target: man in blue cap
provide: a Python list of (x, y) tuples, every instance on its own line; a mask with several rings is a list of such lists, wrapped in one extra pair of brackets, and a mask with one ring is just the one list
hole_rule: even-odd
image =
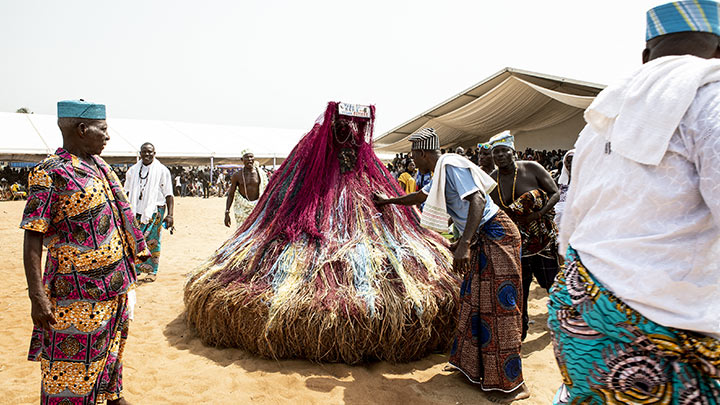
[(656, 7), (647, 13), (647, 40), (642, 66), (623, 81), (602, 91), (585, 113), (587, 125), (577, 140), (569, 189), (560, 229), (560, 250), (565, 256), (565, 268), (559, 273), (548, 304), (555, 354), (564, 382), (556, 397), (556, 403), (637, 403), (720, 404), (720, 228), (720, 5), (712, 0), (676, 1)]
[[(31, 315), (34, 325), (28, 358), (32, 361), (40, 361), (42, 370), (41, 403), (93, 404), (104, 401), (110, 404), (127, 404), (122, 397), (122, 361), (131, 310), (128, 297), (136, 282), (135, 263), (150, 255), (119, 180), (109, 165), (99, 156), (108, 140), (105, 106), (80, 100), (58, 102), (58, 122), (63, 138), (63, 146), (33, 168), (28, 178), (29, 194), (20, 227), (24, 230), (24, 265), (32, 307)], [(43, 244), (47, 247), (48, 254), (44, 274), (40, 267)]]

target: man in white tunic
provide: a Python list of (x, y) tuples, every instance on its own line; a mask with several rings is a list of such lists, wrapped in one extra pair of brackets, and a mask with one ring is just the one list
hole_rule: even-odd
[(559, 245), (567, 263), (553, 287), (548, 307), (556, 357), (565, 383), (556, 397), (556, 403), (689, 403), (717, 404), (720, 400), (720, 266), (720, 59), (720, 20), (716, 1), (671, 2), (648, 11), (647, 47), (643, 53), (644, 65), (624, 80), (603, 90), (584, 114), (588, 124), (577, 139), (571, 183), (560, 229)]
[(142, 272), (146, 274), (145, 281), (154, 281), (157, 277), (161, 247), (161, 230), (164, 224), (172, 234), (174, 223), (173, 215), (174, 207), (174, 200), (172, 188), (172, 178), (168, 168), (155, 159), (155, 149), (153, 144), (146, 142), (141, 147), (141, 160), (128, 169), (124, 187), (137, 220), (140, 224), (140, 228), (143, 232), (151, 257), (136, 266), (136, 270), (139, 280)]

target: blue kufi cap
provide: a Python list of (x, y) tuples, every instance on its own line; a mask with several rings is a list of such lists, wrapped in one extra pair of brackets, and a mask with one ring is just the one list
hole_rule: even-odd
[(106, 109), (104, 104), (99, 104), (85, 101), (81, 99), (79, 100), (69, 100), (59, 101), (57, 104), (57, 112), (58, 118), (79, 118), (97, 120), (106, 120)]
[(682, 32), (701, 32), (712, 33), (716, 35), (720, 35), (720, 5), (718, 2), (709, 0), (688, 0), (667, 3), (656, 7), (647, 12), (647, 23), (646, 40), (668, 34)]

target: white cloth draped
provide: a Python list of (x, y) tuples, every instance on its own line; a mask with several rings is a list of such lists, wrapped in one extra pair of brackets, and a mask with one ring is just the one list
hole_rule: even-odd
[[(134, 214), (141, 214), (140, 222), (144, 224), (148, 223), (156, 211), (158, 206), (163, 206), (166, 204), (165, 197), (172, 195), (172, 181), (170, 173), (168, 169), (155, 158), (150, 165), (146, 167), (141, 160), (127, 170), (124, 188), (129, 198)], [(148, 177), (141, 179), (140, 175)], [(142, 193), (142, 199), (139, 198)]]
[(720, 59), (704, 59), (689, 55), (660, 57), (643, 65), (628, 77), (602, 91), (584, 113), (587, 122), (596, 131), (604, 135), (611, 146), (611, 151), (639, 163), (650, 165), (658, 165), (665, 154), (671, 137), (677, 128), (680, 121), (695, 98), (697, 90), (706, 84), (720, 80)]
[(448, 221), (449, 217), (445, 199), (445, 180), (446, 182), (445, 166), (450, 165), (461, 168), (466, 168), (470, 169), (474, 182), (487, 194), (491, 192), (497, 185), (495, 181), (486, 173), (476, 165), (467, 159), (459, 155), (452, 153), (448, 153), (443, 155), (439, 158), (433, 171), (434, 175), (432, 184), (421, 215), (421, 225), (426, 228), (440, 232), (446, 232), (448, 228)]
[[(697, 88), (687, 87), (687, 73), (678, 72), (667, 77), (655, 77), (656, 70), (651, 68), (645, 80), (657, 80), (661, 90), (653, 89), (650, 82), (638, 87), (647, 89), (648, 94), (677, 94), (671, 82), (695, 99), (688, 105), (683, 101), (676, 103), (659, 98), (657, 104), (647, 101), (644, 112), (635, 104), (632, 110), (639, 123), (648, 123), (652, 116), (661, 121), (649, 127), (622, 122), (623, 132), (619, 131), (617, 122), (601, 131), (593, 124), (587, 125), (577, 140), (570, 185), (560, 228), (560, 253), (564, 254), (569, 243), (576, 250), (587, 269), (604, 285), (625, 303), (653, 321), (663, 325), (693, 331), (720, 338), (720, 80)], [(690, 72), (720, 63), (684, 58), (699, 65), (687, 67)], [(656, 111), (664, 111), (671, 104), (677, 109), (665, 117), (657, 117)], [(639, 94), (629, 94), (633, 100), (654, 100)], [(604, 152), (609, 135), (613, 138), (610, 154)], [(616, 107), (625, 105), (621, 99), (611, 101)], [(624, 97), (624, 92), (611, 91), (614, 97)], [(669, 135), (662, 133), (672, 124), (673, 132)], [(654, 165), (641, 162), (655, 162), (661, 150), (661, 159)], [(684, 101), (688, 95), (677, 95)], [(644, 82), (639, 77), (631, 82)], [(705, 81), (695, 78), (695, 84)], [(677, 117), (673, 124), (669, 116)]]
[(567, 159), (570, 156), (574, 155), (575, 150), (573, 149), (566, 152), (563, 158), (562, 162), (563, 164), (561, 174), (558, 180), (558, 185), (568, 185), (570, 181), (570, 170), (568, 170)]

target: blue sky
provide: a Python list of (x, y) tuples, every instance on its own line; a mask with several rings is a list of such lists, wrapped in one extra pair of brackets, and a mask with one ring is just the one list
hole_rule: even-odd
[(73, 1), (0, 1), (0, 90), (0, 111), (12, 111), (25, 105), (37, 113), (54, 114), (57, 99), (82, 98), (106, 103), (110, 117), (308, 129), (329, 100), (377, 105), (377, 136), (507, 66), (606, 84), (638, 66), (644, 45), (645, 11), (662, 1), (481, 1), (244, 1)]

